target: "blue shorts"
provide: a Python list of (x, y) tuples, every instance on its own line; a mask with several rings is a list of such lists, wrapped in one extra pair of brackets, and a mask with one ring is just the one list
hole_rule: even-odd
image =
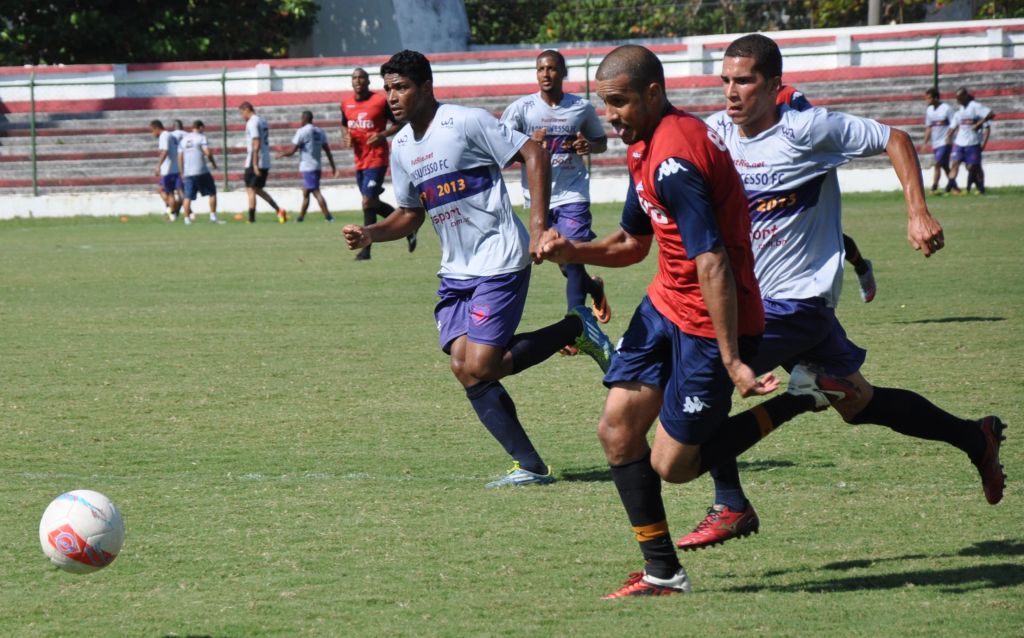
[(211, 174), (207, 172), (199, 175), (185, 177), (184, 182), (184, 187), (185, 199), (194, 200), (200, 195), (205, 196), (211, 196), (216, 195), (216, 189), (214, 180)]
[(377, 197), (384, 192), (383, 182), (388, 167), (382, 166), (356, 171), (356, 179), (359, 190), (362, 195), (366, 197)]
[(529, 266), (523, 270), (509, 274), (460, 280), (442, 277), (437, 294), (440, 299), (435, 308), (435, 315), (439, 332), (439, 340), (442, 350), (450, 355), (452, 341), (463, 335), (467, 335), (469, 340), (475, 343), (505, 347), (515, 333), (522, 316), (528, 292), (531, 270)]
[(975, 166), (981, 164), (982, 153), (980, 145), (965, 146), (953, 145), (951, 156), (951, 161), (959, 161), (970, 166)]
[(184, 188), (184, 184), (183, 179), (180, 173), (179, 173), (176, 180), (175, 185), (176, 190), (183, 190)]
[(576, 202), (552, 208), (549, 212), (546, 222), (546, 228), (555, 228), (565, 239), (580, 241), (592, 241), (597, 235), (591, 230), (592, 218), (589, 202)]
[[(659, 312), (646, 295), (635, 312), (604, 378), (604, 384), (609, 387), (617, 383), (638, 382), (659, 387), (663, 390), (663, 399), (659, 417), (667, 433), (680, 443), (696, 445), (704, 442), (713, 436), (720, 424), (729, 415), (734, 386), (721, 361), (717, 339), (695, 336), (685, 333)], [(759, 337), (742, 337), (740, 341), (741, 358), (748, 361), (757, 350)]]
[(834, 308), (830, 308), (823, 299), (817, 298), (801, 300), (775, 300), (765, 298), (763, 302), (765, 312), (766, 328), (756, 356), (750, 362), (751, 368), (759, 375), (782, 365), (788, 372), (797, 362), (804, 361), (820, 366), (831, 376), (844, 377), (859, 371), (865, 360), (867, 352), (849, 340), (843, 328), (836, 317)]
[(938, 166), (944, 169), (948, 169), (950, 160), (951, 151), (951, 147), (948, 143), (944, 145), (933, 149), (934, 165)]
[(179, 177), (178, 173), (159, 176), (158, 184), (162, 192), (170, 194), (176, 190)]
[(313, 171), (303, 171), (301, 172), (303, 179), (303, 188), (310, 191), (319, 189), (321, 179), (322, 171), (318, 169)]

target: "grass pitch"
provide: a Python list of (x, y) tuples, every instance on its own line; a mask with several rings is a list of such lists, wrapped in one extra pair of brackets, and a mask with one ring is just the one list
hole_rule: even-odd
[[(997, 190), (987, 197), (938, 198), (930, 206), (946, 228), (947, 248), (928, 261), (906, 247), (904, 210), (898, 195), (846, 196), (846, 227), (874, 263), (880, 291), (873, 304), (860, 304), (852, 271), (839, 313), (851, 337), (870, 351), (864, 374), (878, 385), (909, 387), (961, 416), (1001, 415), (1010, 426), (1002, 457), (1010, 479), (1003, 503), (987, 506), (975, 471), (963, 454), (942, 444), (908, 439), (876, 426), (847, 427), (834, 413), (801, 415), (740, 459), (747, 491), (762, 517), (761, 535), (681, 557), (695, 586), (693, 596), (608, 602), (599, 600), (641, 562), (593, 431), (606, 392), (590, 359), (557, 357), (505, 382), (535, 443), (564, 480), (549, 488), (488, 491), (482, 484), (503, 473), (509, 461), (478, 422), (437, 346), (432, 314), (439, 249), (429, 229), (411, 256), (402, 242), (375, 246), (373, 261), (357, 264), (342, 245), (339, 223), (287, 224), (166, 225), (155, 218), (0, 222), (0, 636), (695, 636), (743, 633), (795, 636), (1020, 636), (1024, 625), (1024, 535), (1019, 486), (1024, 478), (1021, 335), (1024, 330), (1023, 190)], [(53, 496), (76, 487), (100, 490), (116, 500), (127, 522), (127, 543), (114, 565), (94, 575), (74, 576), (51, 569), (37, 546), (38, 517)], [(614, 311), (609, 333), (619, 336), (654, 271), (654, 258), (626, 270), (603, 270)], [(523, 329), (546, 325), (563, 313), (563, 280), (553, 265), (536, 268)], [(711, 502), (709, 480), (664, 488), (674, 538), (691, 529)], [(616, 228), (617, 206), (597, 206), (595, 226), (600, 235)]]

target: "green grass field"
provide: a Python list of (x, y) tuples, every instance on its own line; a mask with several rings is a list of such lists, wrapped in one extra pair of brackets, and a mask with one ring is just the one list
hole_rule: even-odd
[[(985, 503), (976, 472), (962, 453), (938, 443), (907, 439), (878, 426), (846, 426), (833, 412), (800, 416), (740, 459), (747, 491), (762, 517), (761, 535), (681, 557), (695, 586), (693, 596), (602, 602), (641, 561), (593, 430), (606, 392), (590, 359), (557, 357), (505, 382), (536, 445), (564, 479), (549, 488), (485, 491), (483, 483), (503, 473), (509, 461), (476, 419), (437, 344), (432, 314), (439, 248), (429, 229), (411, 256), (402, 242), (376, 246), (372, 262), (355, 263), (340, 239), (340, 223), (271, 224), (169, 225), (154, 218), (0, 222), (0, 636), (37, 636), (721, 636), (1024, 636), (1023, 421), (1021, 390), (1024, 320), (1024, 190), (994, 190), (989, 197), (937, 198), (931, 208), (946, 228), (947, 248), (929, 261), (907, 248), (902, 201), (894, 194), (846, 197), (846, 227), (875, 265), (880, 294), (870, 305), (860, 303), (851, 271), (839, 313), (851, 337), (870, 351), (864, 374), (878, 385), (909, 387), (962, 416), (1002, 415), (1009, 427), (1003, 459), (1009, 478), (1005, 500), (995, 508)], [(76, 577), (51, 568), (38, 548), (37, 521), (50, 498), (74, 488), (96, 489), (114, 498), (125, 516), (128, 538), (118, 561), (100, 573)], [(618, 337), (653, 273), (655, 258), (631, 269), (603, 271), (615, 313), (609, 332)], [(536, 268), (523, 329), (543, 326), (563, 313), (563, 280), (553, 265)], [(710, 482), (704, 478), (684, 486), (665, 486), (665, 498), (674, 538), (691, 529), (711, 502)], [(603, 235), (617, 226), (617, 206), (596, 207), (596, 230)]]

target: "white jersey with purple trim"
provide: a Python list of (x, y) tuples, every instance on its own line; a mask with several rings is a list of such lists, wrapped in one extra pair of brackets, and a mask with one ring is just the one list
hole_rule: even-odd
[[(575, 141), (578, 131), (591, 140), (605, 137), (605, 132), (593, 106), (589, 101), (576, 95), (564, 94), (560, 103), (554, 107), (548, 105), (539, 92), (518, 99), (506, 108), (500, 120), (510, 128), (530, 136), (538, 129), (546, 129), (544, 145), (551, 155), (552, 184), (550, 206), (554, 207), (577, 202), (590, 202), (589, 173), (584, 158), (565, 146)], [(524, 196), (528, 205), (530, 199), (525, 166), (523, 166), (521, 180)]]
[(310, 123), (303, 126), (297, 130), (292, 140), (293, 145), (299, 146), (299, 171), (308, 172), (321, 170), (322, 166), (321, 160), (322, 148), (327, 142), (326, 134), (322, 129)]
[(981, 145), (983, 134), (982, 130), (975, 130), (974, 126), (990, 114), (992, 110), (973, 99), (965, 106), (960, 106), (953, 116), (951, 126), (957, 127), (953, 144), (963, 147)]
[(442, 254), (439, 276), (455, 279), (463, 279), (512, 273), (526, 268), (530, 264), (528, 232), (513, 210), (501, 172), (528, 140), (526, 136), (505, 126), (484, 110), (442, 103), (423, 137), (417, 140), (410, 124), (403, 127), (393, 138), (390, 163), (393, 184), (398, 205), (404, 208), (423, 208), (440, 239)]
[(930, 141), (933, 149), (938, 149), (948, 144), (946, 138), (951, 122), (951, 109), (948, 104), (943, 102), (936, 106), (929, 105), (926, 109), (925, 125), (930, 127)]
[(160, 176), (179, 174), (178, 159), (178, 139), (171, 131), (163, 130), (158, 137), (158, 149), (161, 151), (166, 151), (167, 155), (160, 165)]
[(890, 128), (873, 120), (817, 108), (804, 111), (782, 109), (780, 122), (753, 138), (743, 138), (724, 110), (713, 115), (707, 121), (724, 139), (744, 186), (751, 216), (751, 242), (755, 260), (755, 273), (763, 297), (778, 299), (824, 298), (831, 307), (837, 304), (841, 290), (844, 254), (841, 217), (841, 199), (836, 168), (855, 158), (883, 153), (890, 136)]
[(271, 166), (271, 159), (269, 137), (269, 128), (265, 119), (258, 115), (254, 114), (247, 120), (245, 129), (247, 153), (244, 165), (245, 168), (252, 166), (253, 140), (258, 138), (261, 142), (259, 151), (258, 166), (261, 169), (269, 169)]
[(182, 172), (184, 177), (193, 177), (204, 174), (209, 172), (205, 157), (205, 150), (208, 149), (208, 141), (204, 134), (196, 132), (191, 132), (183, 137), (180, 146), (180, 151), (183, 165)]

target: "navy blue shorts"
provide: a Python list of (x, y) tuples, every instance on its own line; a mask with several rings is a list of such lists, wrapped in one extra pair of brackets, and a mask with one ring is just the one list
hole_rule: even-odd
[(938, 166), (944, 169), (949, 169), (949, 165), (951, 152), (951, 147), (948, 143), (944, 145), (933, 149), (934, 165)]
[(366, 197), (377, 197), (384, 192), (383, 184), (387, 169), (385, 165), (356, 171), (356, 179), (359, 190), (362, 195)]
[[(635, 312), (604, 378), (604, 384), (609, 387), (617, 383), (638, 382), (659, 387), (664, 393), (659, 418), (667, 433), (680, 443), (698, 445), (712, 437), (720, 424), (729, 415), (734, 386), (721, 361), (717, 339), (696, 336), (685, 333), (659, 312), (646, 295)], [(741, 337), (740, 342), (741, 358), (747, 362), (757, 350), (759, 337)]]
[(437, 295), (440, 299), (435, 308), (435, 316), (439, 332), (439, 340), (442, 350), (450, 355), (452, 341), (465, 334), (474, 343), (505, 347), (515, 333), (522, 316), (528, 292), (531, 270), (529, 266), (520, 271), (508, 274), (460, 280), (442, 277)]
[(178, 174), (169, 174), (160, 176), (158, 182), (161, 191), (170, 194), (176, 190), (179, 176)]
[(592, 216), (589, 202), (576, 202), (552, 208), (549, 212), (546, 226), (557, 230), (561, 236), (569, 240), (584, 241), (591, 241), (597, 236), (592, 230)]
[(751, 368), (759, 375), (782, 365), (788, 372), (797, 362), (804, 361), (820, 366), (831, 376), (844, 377), (859, 371), (866, 358), (866, 351), (849, 340), (843, 328), (836, 317), (834, 308), (828, 307), (824, 300), (819, 298), (800, 300), (775, 300), (765, 298), (763, 302), (765, 312), (766, 328), (756, 356), (750, 362)]
[(184, 182), (184, 187), (185, 199), (194, 200), (200, 195), (205, 196), (211, 196), (216, 195), (216, 189), (214, 180), (211, 174), (207, 172), (199, 175), (185, 177)]

